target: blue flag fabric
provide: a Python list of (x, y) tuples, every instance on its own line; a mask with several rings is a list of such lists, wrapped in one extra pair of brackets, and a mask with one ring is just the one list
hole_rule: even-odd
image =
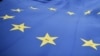
[(0, 56), (100, 56), (100, 0), (3, 0), (1, 1), (0, 2)]

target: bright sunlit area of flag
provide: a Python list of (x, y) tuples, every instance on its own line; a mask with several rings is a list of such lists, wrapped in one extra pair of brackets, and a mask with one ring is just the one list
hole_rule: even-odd
[(0, 56), (100, 56), (100, 0), (0, 0)]

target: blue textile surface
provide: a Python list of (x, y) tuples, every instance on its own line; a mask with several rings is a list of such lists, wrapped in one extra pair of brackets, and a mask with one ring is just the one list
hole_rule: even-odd
[[(4, 0), (0, 2), (0, 56), (100, 56), (100, 0)], [(46, 40), (42, 40), (37, 37), (43, 38), (48, 37), (51, 39), (46, 38)], [(56, 39), (52, 40), (54, 37), (58, 37)], [(53, 43), (52, 43), (49, 41), (53, 41)], [(43, 45), (41, 44), (46, 43)], [(17, 27), (19, 25), (21, 26)], [(25, 25), (26, 27), (26, 28), (24, 27)], [(16, 24), (16, 27), (15, 26)], [(48, 35), (50, 36), (47, 36)]]

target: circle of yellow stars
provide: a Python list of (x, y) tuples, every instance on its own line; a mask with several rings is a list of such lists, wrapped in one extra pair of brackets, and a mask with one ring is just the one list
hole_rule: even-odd
[[(53, 37), (48, 34), (50, 33), (46, 33), (44, 37), (37, 37), (38, 40), (42, 41), (41, 45), (39, 46), (41, 47), (47, 44), (57, 45), (56, 44), (54, 41), (59, 37)], [(97, 46), (100, 46), (100, 44), (96, 43), (92, 40), (86, 40), (82, 38), (81, 37), (82, 42), (83, 42), (85, 43), (81, 46), (86, 47), (90, 47), (96, 50), (97, 50)], [(24, 30), (31, 27), (27, 26), (25, 26), (25, 23), (20, 23), (22, 24), (12, 24), (13, 28), (9, 31), (13, 31), (18, 30), (22, 32), (26, 31)], [(3, 20), (11, 19), (15, 18), (15, 16), (6, 14), (4, 16), (0, 16), (0, 18), (5, 19)], [(24, 11), (22, 9), (18, 8), (16, 9), (11, 9), (11, 11), (20, 13), (20, 12)], [(88, 10), (84, 12), (84, 15), (88, 15), (92, 13), (92, 10)], [(70, 11), (66, 12), (66, 13), (71, 16), (76, 14), (74, 13), (76, 12)], [(53, 7), (49, 8), (47, 9), (54, 12), (58, 10), (57, 9)], [(32, 6), (31, 6), (30, 9), (35, 10), (40, 9)], [(98, 12), (97, 15), (100, 15), (100, 12)]]

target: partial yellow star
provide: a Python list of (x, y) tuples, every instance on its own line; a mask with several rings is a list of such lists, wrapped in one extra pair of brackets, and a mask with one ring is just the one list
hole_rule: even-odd
[(58, 9), (54, 8), (47, 8), (52, 11), (56, 11)]
[(38, 8), (31, 6), (30, 8), (34, 10), (37, 10)]
[(83, 14), (87, 15), (91, 14), (92, 11), (90, 10), (87, 11)]
[(100, 12), (96, 13), (99, 15), (100, 15)]
[(6, 14), (6, 15), (0, 17), (3, 18), (4, 20), (9, 19), (13, 19), (14, 17), (15, 16), (11, 16)]
[(69, 15), (74, 15), (76, 13), (69, 11), (66, 13)]
[(100, 46), (100, 44), (94, 43), (93, 40), (90, 40), (88, 41), (84, 39), (80, 39), (85, 43), (81, 46), (87, 46), (91, 47), (96, 50), (97, 50), (97, 46)]
[(12, 11), (20, 13), (22, 10), (23, 9), (18, 8), (16, 9), (12, 9)]
[(21, 24), (17, 25), (16, 24), (12, 24), (12, 26), (14, 26), (11, 30), (11, 31), (16, 30), (21, 30), (19, 31), (24, 32), (25, 27), (26, 28), (31, 28), (27, 26), (26, 27), (24, 23)]
[(42, 47), (43, 46), (49, 43), (50, 44), (56, 45), (54, 41), (54, 40), (58, 38), (56, 37), (51, 37), (47, 32), (46, 35), (43, 37), (38, 37), (36, 38), (42, 41), (42, 42), (40, 46)]

